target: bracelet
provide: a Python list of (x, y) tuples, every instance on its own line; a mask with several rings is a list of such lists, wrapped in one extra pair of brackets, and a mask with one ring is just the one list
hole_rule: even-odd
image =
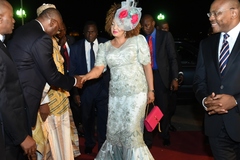
[(149, 90), (149, 92), (151, 92), (155, 93), (155, 90)]

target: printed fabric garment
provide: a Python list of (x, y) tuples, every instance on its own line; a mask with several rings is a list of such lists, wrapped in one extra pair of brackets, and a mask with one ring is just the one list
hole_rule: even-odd
[(111, 74), (111, 77), (109, 89), (109, 103), (107, 129), (107, 137), (95, 160), (152, 160), (154, 159), (143, 140), (144, 119), (147, 100), (147, 96), (148, 88), (146, 78), (144, 73), (143, 66), (150, 63), (150, 54), (148, 45), (144, 36), (140, 35), (130, 38), (128, 38), (124, 44), (118, 48), (112, 46), (110, 41), (99, 45), (99, 48), (95, 65), (100, 66), (109, 66)]
[[(48, 93), (49, 101), (50, 99), (49, 106), (51, 115), (49, 115), (45, 122), (42, 122), (39, 114), (38, 116), (36, 128), (33, 131), (33, 136), (37, 144), (37, 150), (42, 154), (37, 156), (44, 160), (74, 160), (74, 157), (80, 156), (79, 145), (79, 140), (76, 127), (73, 121), (72, 113), (70, 107), (69, 98), (68, 100), (69, 93), (59, 88), (55, 88), (51, 87)], [(64, 73), (64, 68), (63, 66), (64, 60), (61, 54), (56, 40), (53, 37), (53, 59), (59, 72)]]

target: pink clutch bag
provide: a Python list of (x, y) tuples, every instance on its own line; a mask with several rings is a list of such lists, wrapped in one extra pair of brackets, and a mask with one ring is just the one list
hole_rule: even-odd
[(154, 105), (153, 103), (154, 106), (150, 112), (149, 115), (148, 112), (149, 104), (147, 107), (146, 115), (147, 113), (148, 114), (146, 117), (144, 121), (144, 124), (147, 130), (147, 131), (152, 132), (158, 124), (158, 128), (159, 132), (161, 132), (160, 125), (160, 121), (163, 116), (163, 114), (159, 107)]

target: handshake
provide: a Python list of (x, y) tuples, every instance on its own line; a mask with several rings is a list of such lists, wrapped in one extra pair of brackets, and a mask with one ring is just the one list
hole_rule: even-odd
[(86, 79), (86, 76), (84, 75), (75, 75), (77, 76), (73, 76), (77, 79), (76, 85), (75, 83), (75, 87), (82, 89), (80, 88), (82, 88), (84, 83), (85, 83)]

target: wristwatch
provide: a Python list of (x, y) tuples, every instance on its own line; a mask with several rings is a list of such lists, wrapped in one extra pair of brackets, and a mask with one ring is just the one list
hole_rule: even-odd
[(174, 78), (174, 80), (178, 82), (178, 78)]
[(177, 74), (182, 75), (183, 75), (185, 74), (181, 71)]

